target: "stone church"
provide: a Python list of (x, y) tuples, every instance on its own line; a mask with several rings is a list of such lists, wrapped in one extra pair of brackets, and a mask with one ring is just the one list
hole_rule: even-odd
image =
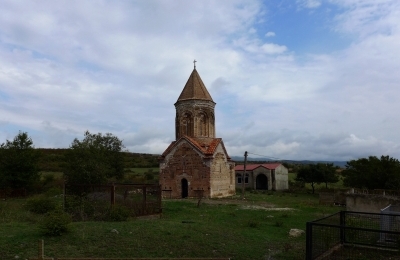
[(209, 198), (224, 197), (235, 194), (235, 171), (234, 162), (231, 161), (221, 138), (216, 138), (215, 119), (214, 109), (216, 105), (204, 84), (195, 66), (175, 105), (176, 112), (175, 123), (175, 141), (173, 141), (160, 157), (160, 173), (159, 182), (163, 191), (163, 197), (170, 198), (176, 198), (197, 197), (201, 196)]

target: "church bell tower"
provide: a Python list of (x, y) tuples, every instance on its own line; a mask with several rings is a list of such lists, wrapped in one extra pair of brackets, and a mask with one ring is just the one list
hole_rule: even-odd
[(187, 81), (178, 99), (175, 103), (176, 114), (175, 121), (175, 138), (159, 158), (160, 166), (159, 183), (162, 188), (162, 196), (169, 198), (204, 197), (211, 198), (232, 196), (235, 192), (235, 180), (234, 163), (230, 158), (225, 148), (222, 138), (216, 138), (215, 121), (215, 103), (205, 86), (195, 66)]
[(176, 128), (176, 140), (185, 135), (194, 138), (215, 138), (215, 118), (214, 109), (216, 104), (212, 99), (201, 78), (196, 69), (196, 65), (194, 68), (177, 101), (175, 104), (176, 112), (175, 124)]

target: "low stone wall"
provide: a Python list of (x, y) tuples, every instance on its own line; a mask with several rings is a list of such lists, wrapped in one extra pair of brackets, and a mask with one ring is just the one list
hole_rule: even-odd
[(346, 193), (349, 191), (345, 190), (337, 190), (333, 192), (319, 192), (319, 204), (324, 205), (345, 205), (346, 203)]
[(334, 203), (334, 195), (336, 195), (332, 192), (319, 192), (319, 204), (324, 205), (333, 205)]
[(365, 212), (376, 213), (380, 213), (382, 208), (383, 209), (391, 204), (394, 205), (400, 205), (400, 199), (399, 197), (379, 195), (373, 194), (346, 194), (346, 210), (349, 211)]

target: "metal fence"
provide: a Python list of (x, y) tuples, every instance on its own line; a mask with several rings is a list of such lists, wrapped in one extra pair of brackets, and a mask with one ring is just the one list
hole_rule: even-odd
[[(400, 214), (392, 214), (342, 211), (324, 218), (307, 223), (306, 234), (306, 260), (321, 259), (387, 259), (387, 257), (398, 257), (400, 246)], [(365, 255), (366, 258), (359, 257)], [(400, 259), (400, 258), (391, 258), (393, 259)]]
[(0, 199), (4, 199), (21, 197), (25, 197), (28, 195), (28, 191), (24, 188), (17, 189), (13, 189), (8, 187), (0, 187)]
[(110, 216), (117, 219), (122, 215), (128, 215), (133, 217), (157, 214), (161, 214), (162, 209), (161, 204), (161, 188), (159, 185), (139, 184), (120, 184), (98, 185), (81, 185), (65, 184), (64, 189), (64, 210), (71, 214), (75, 221), (96, 220), (107, 220)]

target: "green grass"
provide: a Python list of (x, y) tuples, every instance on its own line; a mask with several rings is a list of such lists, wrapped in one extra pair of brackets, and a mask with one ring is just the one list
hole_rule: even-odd
[[(132, 219), (126, 222), (76, 222), (71, 224), (71, 231), (59, 237), (46, 237), (41, 234), (38, 223), (43, 216), (30, 213), (24, 209), (25, 200), (21, 199), (17, 200), (0, 201), (0, 259), (11, 259), (17, 256), (21, 259), (37, 256), (37, 244), (39, 239), (45, 239), (45, 255), (49, 257), (195, 257), (230, 257), (234, 259), (264, 259), (271, 255), (276, 259), (304, 259), (305, 249), (305, 235), (298, 238), (288, 238), (288, 231), (292, 228), (299, 228), (305, 230), (306, 222), (338, 211), (336, 207), (318, 206), (318, 196), (310, 194), (294, 194), (273, 192), (272, 195), (246, 193), (246, 200), (240, 200), (240, 195), (227, 199), (204, 199), (201, 205), (197, 208), (197, 200), (163, 200), (163, 217), (152, 219)], [(294, 208), (289, 211), (269, 211), (256, 207)], [(117, 230), (118, 234), (111, 230)]]

